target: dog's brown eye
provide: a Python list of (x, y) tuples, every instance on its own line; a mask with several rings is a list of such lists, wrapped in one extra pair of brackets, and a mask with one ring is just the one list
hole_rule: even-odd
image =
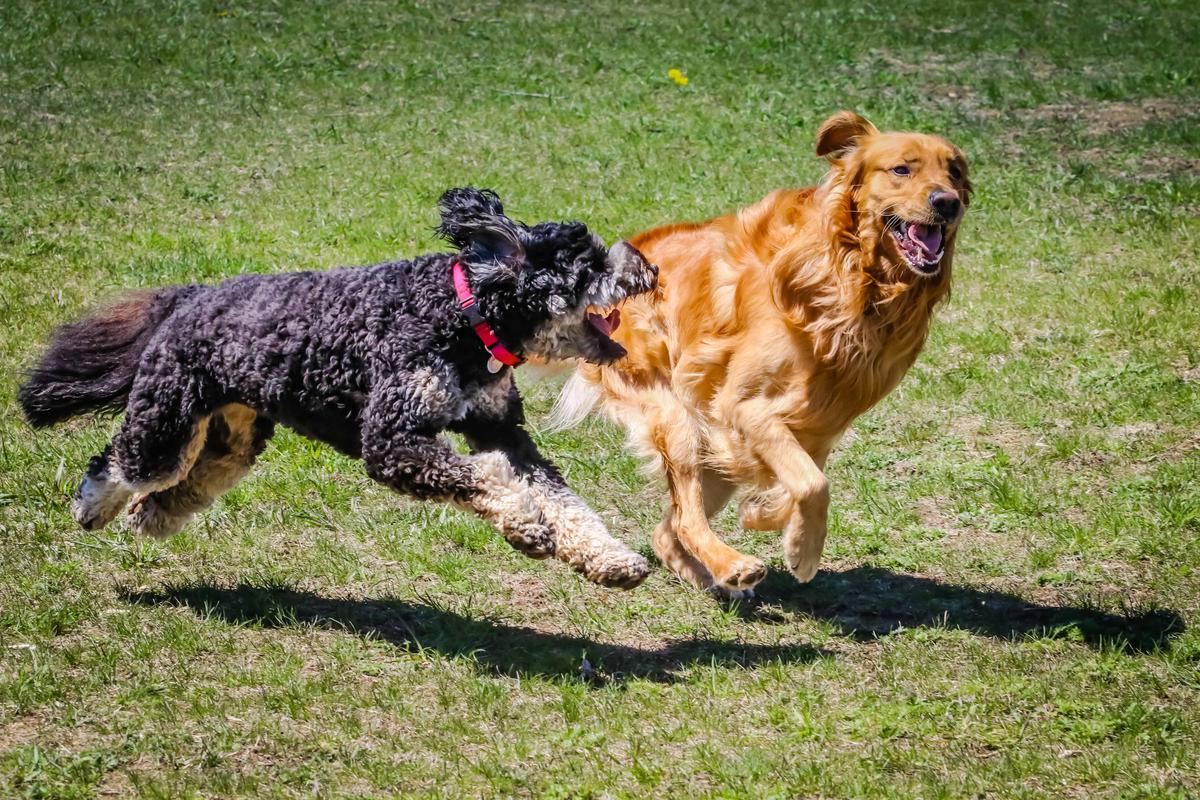
[(894, 174), (898, 176), (906, 176), (910, 174), (910, 168), (906, 165), (901, 164), (893, 167), (890, 171)]
[(948, 171), (951, 178), (956, 181), (961, 178), (961, 169), (955, 164), (951, 164)]

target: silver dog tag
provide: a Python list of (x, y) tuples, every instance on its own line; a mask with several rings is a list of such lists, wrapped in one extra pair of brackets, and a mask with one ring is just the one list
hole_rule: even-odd
[(492, 355), (488, 360), (486, 366), (489, 373), (494, 374), (498, 373), (503, 368), (503, 364)]

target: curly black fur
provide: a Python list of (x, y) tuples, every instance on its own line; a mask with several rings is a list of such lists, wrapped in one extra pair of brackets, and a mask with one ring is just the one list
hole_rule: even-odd
[(151, 336), (173, 310), (176, 299), (186, 291), (181, 288), (132, 293), (123, 300), (91, 318), (62, 326), (55, 333), (47, 351), (17, 396), (32, 426), (39, 427), (52, 425), (91, 410), (120, 410), (123, 406), (137, 368), (138, 358), (147, 345)]
[[(491, 373), (487, 353), (460, 307), (449, 274), (456, 259), (466, 267), (479, 309), (508, 348), (549, 358), (578, 357), (605, 363), (625, 352), (588, 319), (588, 308), (607, 307), (653, 287), (658, 272), (624, 241), (609, 250), (580, 223), (544, 223), (529, 228), (507, 218), (494, 192), (457, 188), (442, 195), (440, 233), (460, 251), (352, 269), (236, 277), (216, 286), (185, 286), (138, 294), (105, 312), (61, 328), (18, 396), (31, 423), (41, 427), (89, 410), (125, 407), (125, 421), (106, 454), (94, 459), (74, 502), (77, 519), (87, 527), (102, 527), (136, 494), (134, 525), (149, 533), (169, 534), (244, 474), (278, 422), (363, 460), (371, 477), (408, 494), (457, 502), (492, 520), (515, 546), (540, 557), (559, 548), (551, 521), (576, 499), (521, 429), (521, 402), (507, 368)], [(602, 543), (618, 568), (559, 554), (597, 581), (634, 586), (645, 575), (645, 562), (613, 541)], [(446, 429), (469, 432), (496, 444), (462, 457), (437, 435)]]

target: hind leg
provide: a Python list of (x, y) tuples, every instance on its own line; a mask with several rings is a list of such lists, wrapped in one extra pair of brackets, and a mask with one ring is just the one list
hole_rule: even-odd
[(73, 497), (71, 511), (73, 517), (84, 530), (96, 530), (104, 527), (123, 509), (134, 492), (122, 478), (112, 461), (112, 447), (110, 443), (101, 454), (92, 457), (84, 476)]
[(84, 478), (77, 490), (72, 506), (72, 515), (82, 527), (92, 531), (106, 526), (121, 510), (133, 495), (149, 493), (172, 486), (186, 476), (203, 447), (208, 425), (208, 410), (198, 400), (202, 395), (193, 380), (181, 386), (173, 386), (155, 376), (152, 380), (136, 380), (127, 405), (125, 419), (119, 432), (105, 451), (92, 459)]
[[(660, 456), (666, 477), (670, 500), (667, 517), (654, 538), (660, 545), (668, 541), (671, 531), (684, 551), (711, 576), (712, 583), (700, 587), (732, 596), (754, 588), (766, 575), (766, 566), (758, 559), (741, 553), (721, 540), (709, 523), (709, 516), (723, 506), (729, 497), (728, 484), (704, 465), (704, 432), (692, 418), (690, 410), (672, 394), (661, 392), (655, 395), (655, 406), (642, 406), (646, 438)], [(691, 563), (681, 559), (665, 562), (683, 578), (699, 585), (695, 570), (681, 570), (680, 566)], [(706, 495), (715, 490), (713, 498)]]
[(208, 507), (222, 494), (229, 490), (248, 473), (274, 431), (274, 423), (246, 406), (234, 404), (221, 408), (210, 417), (203, 448), (185, 477), (173, 486), (139, 496), (130, 509), (129, 522), (138, 533), (159, 538), (170, 536), (180, 531), (194, 515)]
[[(717, 582), (704, 564), (687, 551), (680, 540), (676, 521), (679, 517), (679, 512), (672, 502), (661, 522), (654, 531), (652, 537), (652, 546), (658, 559), (679, 578), (699, 588), (703, 588), (716, 595), (733, 599), (753, 595), (753, 589), (738, 590), (726, 589)], [(702, 476), (702, 490), (706, 517), (710, 518), (722, 509), (732, 494), (733, 486), (721, 476), (707, 469)]]
[(175, 439), (160, 439), (160, 445), (173, 453), (172, 457), (153, 468), (122, 455), (120, 450), (121, 434), (99, 455), (92, 458), (84, 478), (76, 491), (72, 505), (72, 516), (86, 530), (97, 530), (109, 524), (135, 494), (145, 494), (173, 485), (184, 477), (199, 454), (205, 439), (208, 420), (205, 418), (191, 424), (187, 431), (180, 431)]

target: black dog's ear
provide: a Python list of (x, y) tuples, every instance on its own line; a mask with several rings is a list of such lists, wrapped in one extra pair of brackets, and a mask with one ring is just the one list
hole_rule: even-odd
[(501, 203), (495, 192), (467, 187), (447, 190), (440, 198), (441, 222), (437, 229), (439, 234), (471, 258), (472, 263), (481, 267), (490, 263), (496, 267), (510, 267), (524, 260), (524, 253), (519, 226), (504, 215)]

